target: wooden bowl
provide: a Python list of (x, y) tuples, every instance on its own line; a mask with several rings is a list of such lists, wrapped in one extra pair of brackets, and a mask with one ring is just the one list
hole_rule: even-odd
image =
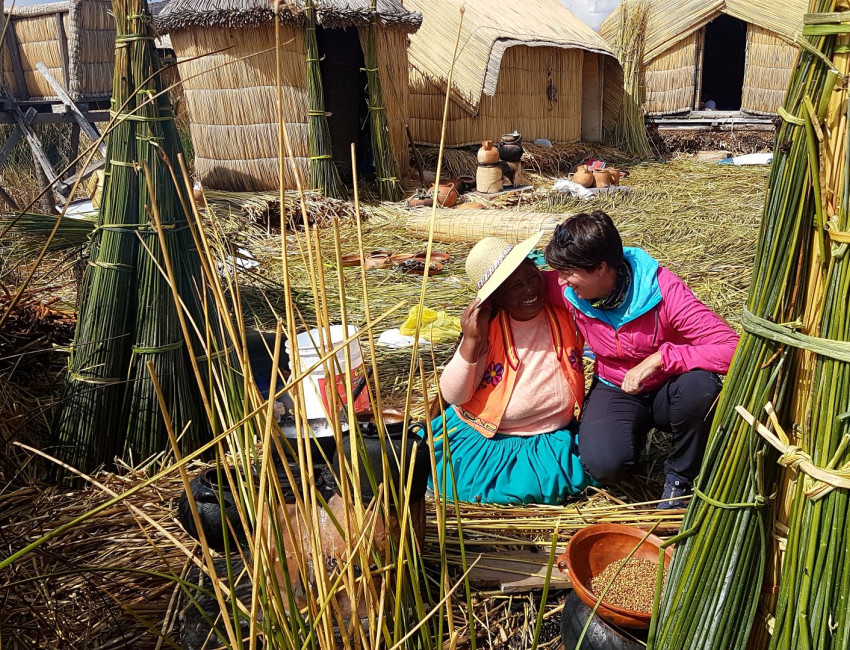
[[(565, 551), (558, 559), (557, 564), (562, 573), (568, 574), (577, 595), (590, 609), (596, 605), (597, 597), (590, 589), (591, 580), (598, 575), (611, 563), (626, 558), (647, 532), (638, 528), (622, 524), (594, 524), (584, 528), (572, 536)], [(652, 615), (608, 604), (604, 599), (596, 612), (607, 621), (626, 628), (645, 629), (649, 627)], [(654, 535), (649, 535), (632, 557), (647, 559), (657, 565), (659, 558), (659, 550), (663, 540)], [(669, 567), (673, 552), (672, 546), (665, 549), (664, 561), (665, 567)]]
[[(441, 251), (432, 251), (430, 258), (431, 262), (435, 262), (444, 263), (452, 257), (447, 252)], [(427, 251), (422, 251), (414, 255), (415, 259), (425, 261), (427, 256)]]
[(343, 255), (341, 258), (341, 265), (344, 267), (351, 267), (360, 266), (363, 262), (361, 256), (358, 254), (352, 254), (348, 255)]

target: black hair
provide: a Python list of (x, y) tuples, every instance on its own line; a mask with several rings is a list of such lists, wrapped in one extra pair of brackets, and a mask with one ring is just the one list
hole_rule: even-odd
[(556, 227), (552, 237), (545, 250), (545, 258), (550, 267), (557, 270), (578, 269), (590, 271), (595, 270), (605, 261), (609, 267), (616, 269), (624, 261), (622, 241), (619, 233), (610, 216), (601, 210), (590, 213), (580, 213), (568, 218)]

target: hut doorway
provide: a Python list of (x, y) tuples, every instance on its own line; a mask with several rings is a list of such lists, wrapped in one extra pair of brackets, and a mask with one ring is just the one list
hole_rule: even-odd
[(350, 148), (352, 141), (357, 145), (359, 170), (368, 171), (372, 160), (370, 130), (368, 116), (368, 96), (364, 57), (357, 28), (333, 29), (318, 26), (316, 34), (319, 53), (325, 105), (325, 110), (329, 113), (328, 122), (330, 133), (333, 159), (344, 182), (350, 182), (352, 178)]
[(725, 14), (721, 14), (705, 26), (701, 68), (701, 81), (697, 107), (712, 110), (710, 102), (714, 102), (714, 110), (737, 111), (741, 109), (746, 54), (747, 24), (743, 21)]

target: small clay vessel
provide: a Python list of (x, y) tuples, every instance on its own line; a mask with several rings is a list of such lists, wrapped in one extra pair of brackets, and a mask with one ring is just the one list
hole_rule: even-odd
[(493, 145), (492, 141), (487, 140), (482, 142), (482, 145), (477, 154), (478, 163), (482, 165), (489, 165), (497, 163), (499, 160), (499, 150)]
[(579, 165), (574, 173), (572, 177), (573, 182), (587, 188), (593, 187), (594, 183), (594, 178), (593, 173), (590, 172), (585, 165)]
[(612, 182), (610, 172), (606, 169), (599, 170), (595, 170), (593, 173), (594, 183), (597, 188), (604, 188), (609, 186)]
[[(238, 542), (233, 536), (231, 529), (241, 538), (244, 533), (238, 510), (237, 498), (232, 491), (222, 469), (222, 485), (218, 481), (218, 469), (214, 467), (205, 470), (188, 484), (197, 507), (201, 527), (208, 545), (212, 549), (223, 552), (225, 548), (225, 537), (227, 537), (231, 553), (238, 548)], [(184, 490), (178, 502), (178, 520), (189, 535), (200, 541), (200, 535), (197, 530), (188, 498)], [(224, 514), (226, 531), (222, 524), (222, 513)], [(233, 478), (238, 481), (238, 477)]]
[[(430, 259), (431, 262), (438, 262), (442, 263), (447, 261), (452, 257), (449, 253), (442, 251), (432, 251)], [(414, 255), (415, 259), (425, 261), (427, 255), (427, 251), (422, 251)]]
[(345, 267), (349, 267), (360, 266), (362, 263), (362, 257), (358, 254), (352, 254), (348, 255), (343, 255), (341, 258), (341, 266)]
[(457, 204), (459, 197), (457, 189), (458, 182), (455, 180), (450, 181), (445, 181), (441, 182), (437, 189), (436, 197), (438, 206), (440, 207), (449, 208), (453, 207)]
[(611, 184), (615, 185), (619, 185), (619, 182), (621, 175), (618, 169), (610, 167), (604, 168), (607, 170), (611, 178)]

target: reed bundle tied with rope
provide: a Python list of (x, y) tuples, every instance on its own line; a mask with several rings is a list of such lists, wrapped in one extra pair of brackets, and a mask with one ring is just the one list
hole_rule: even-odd
[(379, 70), (378, 25), (377, 0), (372, 0), (370, 8), (370, 20), (364, 39), (363, 51), (368, 87), (368, 98), (371, 144), (379, 196), (383, 201), (399, 201), (402, 197), (403, 191), (396, 167), (382, 90), (382, 82)]
[(345, 188), (341, 182), (338, 171), (332, 157), (331, 137), (325, 108), (323, 84), (320, 67), (320, 59), (316, 31), (316, 10), (313, 0), (306, 0), (304, 8), (305, 24), (305, 47), (306, 51), (308, 115), (308, 136), (310, 152), (310, 188), (322, 191), (325, 195), (335, 198), (343, 198), (347, 195)]
[[(778, 490), (777, 512), (787, 507), (783, 495), (791, 500), (788, 543), (781, 569), (781, 581), (771, 648), (846, 648), (850, 642), (850, 620), (846, 604), (850, 594), (850, 558), (847, 553), (848, 471), (846, 406), (850, 397), (847, 302), (850, 271), (847, 258), (848, 198), (847, 88), (835, 82), (846, 75), (848, 32), (839, 15), (820, 13), (848, 9), (846, 1), (816, 0), (805, 38), (783, 107), (749, 297), (742, 320), (744, 332), (724, 387), (694, 498), (685, 519), (659, 611), (653, 620), (649, 648), (744, 648), (747, 644), (762, 584), (766, 559), (768, 507), (778, 469), (774, 452), (766, 452), (767, 442), (782, 452), (778, 462), (798, 472), (789, 489)], [(757, 422), (767, 412), (769, 428)]]
[(184, 448), (193, 448), (207, 436), (200, 399), (168, 279), (164, 278), (164, 252), (152, 220), (159, 219), (170, 259), (177, 272), (178, 292), (195, 322), (201, 325), (199, 256), (186, 218), (190, 198), (174, 172), (181, 147), (168, 97), (159, 80), (159, 63), (153, 44), (154, 36), (145, 0), (116, 0), (113, 8), (117, 29), (111, 129), (103, 197), (80, 297), (79, 321), (72, 348), (64, 397), (54, 441), (61, 459), (86, 471), (123, 453), (140, 460), (167, 449), (168, 440), (146, 365), (151, 360), (162, 381), (170, 414), (182, 433)]

